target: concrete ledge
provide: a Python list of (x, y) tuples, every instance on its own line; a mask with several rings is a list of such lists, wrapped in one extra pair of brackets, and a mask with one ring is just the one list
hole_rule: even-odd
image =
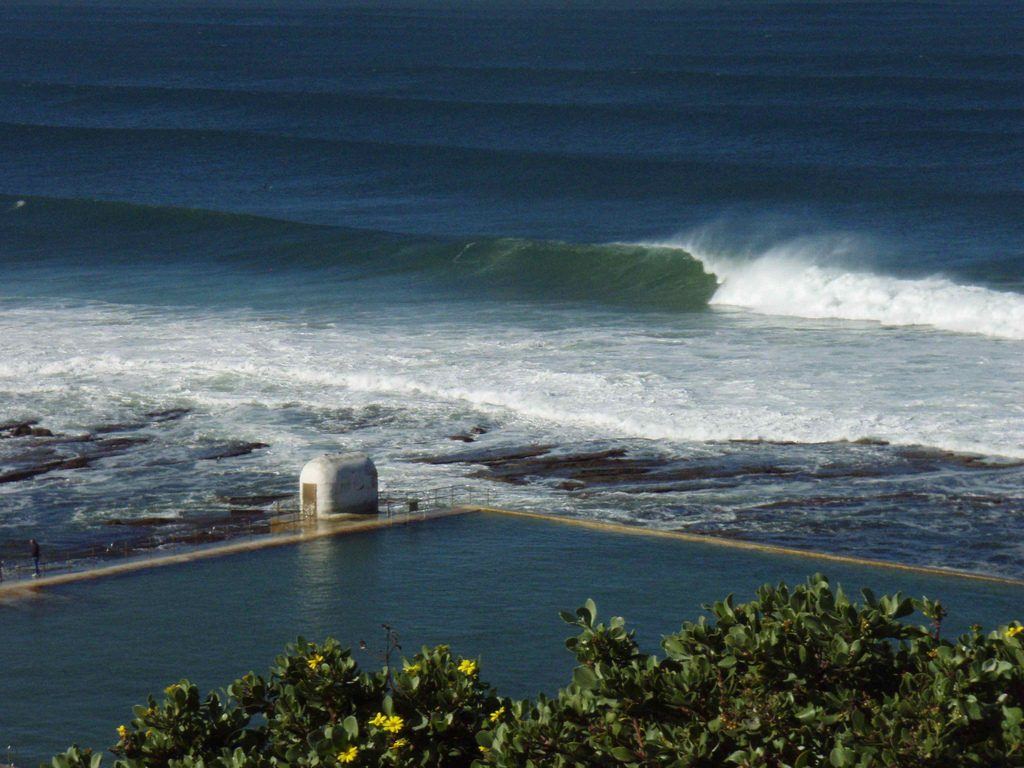
[(295, 532), (273, 533), (262, 537), (246, 539), (160, 556), (146, 557), (80, 571), (72, 571), (34, 579), (0, 583), (0, 602), (30, 597), (47, 588), (125, 574), (148, 569), (274, 547), (292, 545), (320, 539), (383, 529), (389, 527), (469, 514), (492, 514), (573, 526), (612, 533), (668, 539), (762, 553), (951, 578), (1024, 587), (1024, 579), (974, 573), (932, 566), (918, 566), (880, 560), (812, 551), (680, 531), (651, 529), (623, 524), (485, 506), (467, 505), (420, 514), (410, 513), (389, 517), (379, 516), (368, 519), (362, 516), (350, 516), (344, 519), (312, 522), (307, 525), (289, 525)]
[(461, 507), (419, 514), (406, 514), (387, 517), (378, 515), (367, 520), (365, 516), (341, 516), (336, 520), (311, 522), (307, 525), (290, 524), (286, 527), (296, 529), (290, 533), (273, 533), (256, 538), (249, 538), (161, 556), (150, 556), (78, 571), (73, 571), (32, 579), (25, 579), (0, 583), (0, 601), (29, 597), (45, 588), (120, 575), (148, 569), (275, 547), (298, 544), (319, 539), (377, 530), (399, 525), (418, 523), (440, 518), (473, 513), (473, 509)]
[(826, 553), (714, 536), (705, 534), (695, 534), (673, 530), (661, 530), (629, 525), (533, 512), (519, 511), (492, 507), (472, 506), (472, 511), (539, 520), (622, 534), (672, 539), (742, 550), (892, 570), (1024, 587), (1024, 579), (982, 574), (933, 566), (919, 566), (874, 559)]

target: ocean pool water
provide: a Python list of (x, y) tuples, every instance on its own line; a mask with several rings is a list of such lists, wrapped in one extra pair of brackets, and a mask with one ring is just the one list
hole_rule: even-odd
[(951, 610), (946, 632), (955, 634), (975, 622), (991, 627), (1022, 616), (1024, 589), (1015, 586), (828, 563), (672, 540), (597, 531), (542, 521), (479, 514), (207, 560), (47, 590), (39, 598), (0, 606), (0, 758), (8, 744), (19, 767), (41, 763), (74, 742), (102, 750), (117, 740), (113, 728), (130, 717), (132, 706), (184, 676), (207, 688), (221, 687), (247, 671), (265, 672), (274, 656), (299, 634), (316, 641), (332, 635), (353, 648), (366, 639), (369, 649), (355, 654), (362, 665), (376, 668), (385, 622), (397, 629), (405, 653), (411, 655), (421, 644), (449, 643), (457, 654), (481, 658), (482, 676), (506, 694), (521, 696), (553, 691), (569, 680), (573, 659), (561, 644), (570, 633), (557, 616), (594, 597), (602, 617), (624, 615), (646, 648), (656, 650), (661, 636), (700, 614), (701, 605), (732, 593), (746, 601), (763, 582), (798, 582), (821, 570), (852, 593), (867, 585), (879, 593), (895, 591), (941, 598)]

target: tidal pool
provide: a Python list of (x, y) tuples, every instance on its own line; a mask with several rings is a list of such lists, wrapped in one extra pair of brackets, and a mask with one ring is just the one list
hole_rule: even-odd
[(701, 614), (701, 605), (731, 593), (746, 601), (763, 582), (799, 582), (819, 570), (854, 594), (861, 588), (942, 598), (950, 610), (945, 633), (958, 633), (974, 622), (990, 627), (1024, 616), (1024, 587), (816, 561), (805, 558), (728, 549), (718, 546), (592, 530), (542, 521), (478, 514), (194, 562), (45, 590), (40, 597), (0, 606), (0, 759), (7, 747), (19, 768), (43, 762), (72, 743), (103, 749), (116, 741), (114, 728), (131, 717), (131, 706), (184, 676), (208, 688), (221, 687), (250, 669), (264, 674), (274, 656), (299, 634), (318, 641), (330, 635), (355, 648), (364, 639), (369, 650), (354, 652), (362, 665), (376, 668), (385, 622), (398, 630), (405, 654), (411, 655), (421, 644), (449, 643), (456, 653), (481, 659), (482, 677), (509, 695), (523, 696), (556, 689), (568, 680), (574, 661), (562, 644), (570, 632), (557, 615), (594, 597), (602, 617), (624, 615), (644, 646), (655, 651), (661, 636)]

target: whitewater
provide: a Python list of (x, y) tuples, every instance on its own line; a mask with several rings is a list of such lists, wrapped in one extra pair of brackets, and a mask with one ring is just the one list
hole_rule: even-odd
[[(0, 215), (9, 243), (25, 245), (6, 255), (7, 294), (0, 330), (6, 343), (0, 378), (12, 396), (3, 415), (10, 419), (49, 413), (52, 406), (34, 407), (32, 393), (63, 392), (66, 406), (60, 418), (76, 429), (117, 417), (110, 398), (164, 407), (181, 399), (213, 410), (253, 403), (271, 409), (298, 401), (311, 408), (380, 395), (406, 406), (410, 402), (507, 418), (523, 441), (548, 441), (568, 429), (575, 442), (616, 438), (695, 444), (708, 441), (757, 440), (811, 444), (873, 440), (1002, 458), (1024, 457), (1024, 433), (1018, 420), (999, 416), (1020, 412), (1014, 384), (1022, 378), (1020, 342), (1024, 337), (1024, 295), (932, 277), (910, 279), (851, 268), (870, 259), (863, 237), (821, 234), (757, 246), (736, 239), (713, 223), (664, 241), (597, 244), (503, 238), (445, 239), (325, 227), (199, 211), (80, 201), (19, 198)], [(31, 249), (57, 216), (71, 232), (69, 251), (51, 250), (42, 266)], [(97, 238), (96, 222), (132, 233), (116, 250), (82, 251), (82, 243)], [(439, 429), (460, 428), (450, 414)]]
[[(172, 530), (175, 523), (267, 512), (266, 499), (293, 496), (295, 470), (314, 452), (363, 449), (377, 458), (385, 482), (400, 488), (466, 483), (511, 506), (1020, 576), (1024, 535), (1024, 262), (1021, 57), (1012, 43), (1024, 35), (1019, 8), (1010, 3), (843, 5), (683, 4), (644, 10), (474, 6), (472, 12), (309, 3), (286, 10), (227, 3), (184, 8), (156, 1), (136, 4), (0, 4), (0, 352), (0, 424), (33, 420), (53, 437), (25, 438), (0, 428), (0, 559), (32, 535), (58, 546), (106, 545)], [(598, 463), (592, 472), (542, 469), (512, 481), (497, 478), (480, 456), (542, 451)]]
[(709, 302), (712, 306), (731, 307), (764, 314), (815, 319), (870, 321), (886, 326), (922, 326), (940, 330), (1017, 340), (1024, 340), (1024, 294), (960, 283), (940, 275), (911, 279), (857, 270), (841, 264), (858, 261), (861, 239), (848, 235), (811, 235), (771, 245), (759, 251), (734, 246), (732, 250), (716, 250), (717, 226), (708, 226), (670, 240), (648, 242), (653, 247), (676, 248), (699, 261), (719, 284)]

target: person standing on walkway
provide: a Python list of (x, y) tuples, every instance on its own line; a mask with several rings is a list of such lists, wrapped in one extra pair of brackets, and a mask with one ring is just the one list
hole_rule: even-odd
[(34, 563), (34, 578), (38, 578), (40, 575), (40, 545), (34, 538), (30, 540), (31, 552)]

